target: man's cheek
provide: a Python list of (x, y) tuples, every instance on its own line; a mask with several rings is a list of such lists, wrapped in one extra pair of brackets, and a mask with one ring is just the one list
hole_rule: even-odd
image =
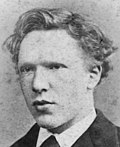
[(22, 88), (23, 86), (26, 90), (27, 86), (28, 88), (30, 84), (32, 80), (33, 79), (28, 79), (25, 75), (25, 77), (21, 77), (21, 82)]
[(67, 106), (72, 103), (73, 105), (72, 100), (73, 102), (73, 98), (75, 98), (76, 92), (75, 88), (74, 90), (74, 85), (70, 84), (66, 84), (66, 82), (64, 85), (59, 87), (58, 89), (57, 87), (58, 93), (57, 92), (58, 96), (57, 101), (61, 104), (59, 105), (64, 105), (62, 106), (66, 105)]
[(31, 86), (30, 82), (27, 81), (23, 79), (21, 79), (21, 88), (25, 96), (29, 95), (31, 90)]
[(64, 70), (60, 70), (57, 74), (57, 78), (60, 79), (58, 80), (66, 83), (67, 81), (67, 83), (71, 83), (73, 80), (75, 76), (75, 73), (71, 71), (68, 69), (62, 69)]

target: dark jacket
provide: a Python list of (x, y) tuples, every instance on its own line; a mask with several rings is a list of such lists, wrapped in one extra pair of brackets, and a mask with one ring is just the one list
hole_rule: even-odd
[[(95, 120), (85, 133), (76, 141), (72, 147), (120, 147), (120, 128), (119, 128), (114, 125), (108, 120), (105, 117), (98, 109), (97, 112), (97, 116)], [(10, 147), (36, 147), (36, 145), (38, 134), (40, 128), (36, 123), (25, 136), (20, 139), (15, 143)]]

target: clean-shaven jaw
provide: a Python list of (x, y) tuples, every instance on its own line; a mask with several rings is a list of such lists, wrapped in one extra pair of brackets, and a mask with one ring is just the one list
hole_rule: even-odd
[(49, 31), (34, 31), (29, 33), (23, 40), (20, 47), (18, 67), (19, 69), (21, 87), (27, 104), (29, 109), (39, 126), (49, 129), (54, 130), (61, 132), (73, 125), (87, 116), (94, 107), (93, 96), (93, 90), (98, 81), (97, 80), (95, 84), (93, 73), (90, 73), (85, 67), (83, 58), (82, 49), (78, 49), (78, 45), (76, 40), (71, 37), (65, 30), (53, 30)]

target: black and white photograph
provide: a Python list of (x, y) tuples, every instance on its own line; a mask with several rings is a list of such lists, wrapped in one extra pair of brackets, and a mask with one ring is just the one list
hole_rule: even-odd
[(0, 77), (0, 147), (120, 147), (120, 0), (114, 0), (42, 0), (1, 0), (0, 5)]

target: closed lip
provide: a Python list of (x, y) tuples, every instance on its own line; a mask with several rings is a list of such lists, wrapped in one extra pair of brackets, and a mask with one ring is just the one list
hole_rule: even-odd
[(55, 104), (55, 103), (43, 100), (39, 101), (38, 100), (34, 101), (32, 105), (35, 106), (42, 106), (51, 104)]
[(43, 100), (39, 101), (37, 100), (33, 102), (33, 106), (36, 110), (36, 111), (41, 113), (39, 114), (50, 114), (50, 111), (49, 113), (51, 106), (55, 106), (52, 104), (56, 104), (48, 101)]

